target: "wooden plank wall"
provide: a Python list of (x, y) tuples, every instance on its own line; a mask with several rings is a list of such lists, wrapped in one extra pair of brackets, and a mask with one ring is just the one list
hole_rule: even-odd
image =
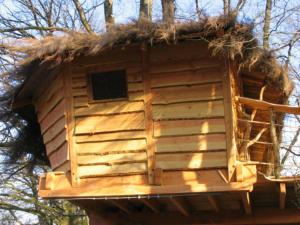
[[(90, 60), (85, 61), (82, 66), (77, 64), (73, 69), (72, 82), (74, 97), (75, 135), (75, 150), (77, 154), (78, 168), (79, 178), (99, 176), (109, 176), (135, 174), (143, 174), (147, 173), (147, 159), (146, 148), (144, 98), (143, 85), (141, 69), (141, 61), (139, 48), (132, 48), (129, 50), (113, 51), (109, 54), (98, 57), (96, 61)], [(123, 100), (93, 101), (89, 101), (88, 72), (103, 72), (119, 69), (126, 69), (127, 74), (128, 96), (128, 100), (124, 99)]]
[(185, 44), (178, 46), (174, 45), (157, 48), (153, 48), (151, 53), (150, 62), (151, 85), (153, 97), (153, 110), (154, 132), (156, 147), (156, 159), (155, 157), (156, 168), (160, 168), (164, 170), (185, 170), (196, 169), (223, 168), (227, 166), (224, 114), (223, 89), (222, 80), (222, 64), (218, 61), (207, 57), (207, 46), (197, 44)]
[(35, 102), (35, 106), (43, 137), (43, 140), (46, 147), (47, 155), (50, 161), (52, 169), (55, 171), (64, 171), (66, 172), (70, 170), (69, 153), (67, 145), (66, 123), (66, 119), (64, 114), (66, 105), (64, 97), (64, 92), (63, 75), (59, 73), (57, 76), (49, 86)]
[[(207, 47), (196, 44), (187, 44), (180, 47), (176, 46), (155, 47), (150, 50), (150, 61), (148, 71), (150, 79), (150, 87), (153, 128), (153, 142), (155, 146), (155, 168), (160, 168), (164, 170), (189, 170), (227, 167), (222, 76), (222, 70), (220, 62), (207, 57)], [(75, 140), (75, 150), (77, 154), (79, 178), (139, 174), (147, 174), (147, 135), (145, 123), (145, 100), (140, 46), (120, 52), (115, 50), (100, 57), (92, 57), (75, 63), (72, 67), (72, 83), (74, 104), (75, 126), (74, 136)], [(102, 102), (94, 102), (89, 100), (88, 82), (87, 74), (93, 72), (101, 72), (119, 69), (126, 69), (128, 86), (128, 100), (118, 100)]]

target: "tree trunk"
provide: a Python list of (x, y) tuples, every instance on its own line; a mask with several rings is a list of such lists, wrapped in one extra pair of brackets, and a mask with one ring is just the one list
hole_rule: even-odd
[(152, 20), (152, 9), (153, 1), (151, 0), (140, 0), (140, 11), (139, 18), (142, 19), (140, 18), (145, 18), (149, 20)]
[(202, 18), (201, 17), (201, 12), (199, 4), (199, 0), (195, 0), (196, 11), (198, 19)]
[(272, 4), (272, 0), (266, 0), (265, 16), (264, 20), (263, 35), (263, 48), (267, 50), (269, 49), (269, 44), (270, 30), (271, 16)]
[(175, 24), (174, 23), (175, 6), (175, 0), (161, 0), (162, 5), (163, 17), (163, 22), (169, 25)]
[(80, 20), (82, 24), (88, 33), (92, 33), (92, 30), (90, 25), (87, 19), (83, 9), (79, 1), (80, 0), (73, 0), (73, 2), (75, 5), (75, 6), (80, 18)]
[(111, 26), (115, 25), (114, 24), (113, 11), (113, 0), (105, 0), (104, 3), (104, 11), (105, 15), (106, 29), (109, 30)]
[(224, 15), (229, 15), (230, 13), (230, 9), (231, 5), (230, 0), (223, 0), (223, 5)]

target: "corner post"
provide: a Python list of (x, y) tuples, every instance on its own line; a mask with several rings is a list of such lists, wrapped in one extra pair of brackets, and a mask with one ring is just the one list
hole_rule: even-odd
[(235, 137), (236, 125), (234, 121), (236, 118), (236, 114), (234, 106), (234, 91), (232, 87), (234, 84), (233, 80), (234, 78), (234, 71), (233, 66), (230, 60), (226, 60), (224, 78), (223, 76), (222, 83), (224, 99), (225, 124), (226, 132), (226, 139), (227, 157), (228, 175), (228, 179), (229, 183), (232, 180), (236, 165), (237, 150)]
[(75, 126), (75, 122), (73, 106), (72, 84), (71, 69), (69, 63), (66, 67), (65, 73), (63, 74), (64, 90), (64, 95), (66, 102), (65, 114), (67, 135), (68, 149), (70, 161), (71, 183), (73, 187), (77, 187), (79, 184), (78, 170), (77, 159), (77, 154), (73, 144), (75, 144), (73, 135), (74, 133)]
[(145, 106), (145, 123), (147, 147), (147, 160), (148, 176), (148, 180), (149, 184), (155, 184), (155, 150), (155, 145), (154, 134), (153, 111), (152, 104), (153, 100), (153, 96), (151, 90), (151, 78), (149, 72), (149, 50), (146, 43), (144, 42), (141, 47), (142, 59), (142, 71), (144, 87), (144, 92), (145, 100), (144, 98)]

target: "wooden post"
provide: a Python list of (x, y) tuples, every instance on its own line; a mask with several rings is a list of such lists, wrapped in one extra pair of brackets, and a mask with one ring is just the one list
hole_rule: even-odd
[(78, 171), (77, 158), (77, 154), (74, 147), (75, 141), (73, 137), (75, 126), (74, 111), (73, 106), (72, 85), (72, 83), (71, 70), (69, 65), (67, 65), (67, 69), (66, 69), (64, 74), (63, 75), (64, 89), (64, 93), (66, 101), (66, 107), (65, 112), (66, 122), (67, 138), (69, 155), (70, 159), (71, 181), (71, 183), (73, 187), (77, 187), (79, 183)]
[(272, 108), (271, 107), (269, 111), (270, 125), (270, 134), (273, 145), (274, 163), (274, 172), (275, 178), (278, 178), (280, 175), (280, 163), (279, 146), (278, 138), (277, 136), (275, 122), (275, 116), (274, 112)]
[(284, 210), (285, 209), (286, 199), (286, 184), (284, 183), (279, 183), (279, 206), (281, 210)]
[(250, 196), (250, 194), (247, 190), (246, 192), (241, 192), (242, 203), (243, 203), (244, 208), (245, 212), (247, 215), (251, 215), (252, 213), (251, 201)]
[(147, 47), (146, 43), (143, 43), (142, 48), (142, 70), (143, 76), (145, 103), (145, 124), (147, 143), (147, 158), (148, 176), (148, 180), (149, 184), (154, 184), (155, 182), (154, 176), (155, 164), (155, 152), (154, 133), (153, 135), (154, 129), (152, 106), (153, 98), (151, 91), (151, 78), (148, 70), (149, 64), (149, 51)]
[(232, 88), (233, 71), (233, 67), (229, 61), (230, 60), (226, 61), (227, 65), (225, 65), (225, 72), (223, 82), (222, 82), (224, 98), (225, 123), (226, 133), (226, 145), (227, 151), (228, 173), (228, 181), (230, 182), (233, 176), (236, 164), (236, 156), (237, 152), (235, 136), (235, 129), (236, 125), (234, 122), (234, 117), (236, 117), (234, 110), (233, 100), (233, 96), (234, 94)]

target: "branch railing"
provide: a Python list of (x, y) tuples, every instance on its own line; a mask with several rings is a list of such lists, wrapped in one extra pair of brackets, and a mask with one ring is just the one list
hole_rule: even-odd
[[(249, 147), (256, 143), (261, 144), (266, 144), (271, 148), (272, 152), (272, 159), (267, 160), (273, 162), (273, 170), (275, 178), (279, 178), (281, 169), (280, 154), (280, 146), (282, 141), (277, 128), (282, 128), (286, 125), (276, 123), (277, 118), (276, 113), (300, 115), (300, 107), (296, 107), (287, 105), (277, 104), (272, 103), (262, 100), (264, 88), (263, 88), (260, 95), (260, 100), (243, 97), (236, 97), (235, 100), (237, 104), (246, 106), (253, 109), (252, 113), (250, 115), (242, 111), (243, 118), (238, 118), (238, 121), (244, 123), (245, 127), (242, 140), (240, 138), (239, 155), (241, 161), (249, 161)], [(263, 121), (255, 121), (254, 118), (256, 114), (257, 110), (265, 111), (268, 112), (269, 118), (269, 122)], [(255, 137), (251, 139), (251, 135), (252, 129), (253, 124), (259, 125), (264, 127), (255, 135)], [(262, 136), (268, 129), (270, 136), (270, 142), (265, 142), (260, 140)], [(292, 143), (295, 144), (294, 141), (293, 139)], [(293, 128), (299, 128), (298, 126)], [(296, 138), (297, 140), (298, 134)]]

